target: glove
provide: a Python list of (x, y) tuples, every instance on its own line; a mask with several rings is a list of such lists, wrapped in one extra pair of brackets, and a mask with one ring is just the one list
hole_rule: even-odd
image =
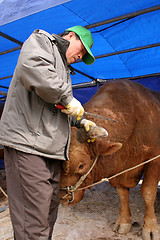
[(75, 98), (73, 98), (69, 104), (64, 107), (66, 108), (61, 110), (61, 111), (66, 114), (72, 116), (77, 116), (77, 120), (80, 120), (82, 117), (84, 113), (84, 109), (79, 101)]
[[(81, 127), (84, 127), (85, 131), (88, 132), (90, 128), (90, 126), (95, 126), (97, 125), (93, 122), (89, 120), (85, 119), (83, 119), (80, 124)], [(88, 142), (93, 142), (96, 140), (93, 138), (91, 138), (86, 141)]]
[(84, 119), (80, 122), (80, 126), (85, 128), (85, 131), (88, 132), (90, 128), (90, 126), (95, 126), (97, 125), (93, 122), (89, 120), (85, 119)]

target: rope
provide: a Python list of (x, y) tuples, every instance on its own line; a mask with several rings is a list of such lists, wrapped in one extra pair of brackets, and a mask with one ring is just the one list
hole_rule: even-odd
[(75, 192), (85, 179), (94, 167), (97, 161), (98, 157), (99, 156), (97, 156), (94, 161), (90, 169), (88, 170), (86, 174), (82, 175), (78, 181), (75, 185), (69, 186), (62, 188), (60, 188), (60, 190), (67, 191), (67, 193), (63, 198), (65, 198), (68, 194), (68, 193), (72, 193)]
[(1, 186), (0, 189), (2, 193), (3, 193), (6, 198), (8, 198), (7, 194), (6, 194), (2, 188)]
[(77, 183), (73, 186), (72, 191), (76, 191), (78, 188), (89, 174), (94, 167), (97, 161), (98, 157), (99, 156), (97, 156), (94, 161), (91, 167), (88, 171), (87, 173), (82, 176), (81, 177)]
[(146, 161), (135, 166), (125, 170), (112, 176), (108, 178), (104, 178), (97, 182), (82, 188), (76, 189), (77, 191), (79, 190), (83, 190), (91, 187), (103, 182), (111, 180), (111, 179), (123, 174), (129, 171), (134, 170), (134, 169), (139, 167), (152, 161), (160, 157), (160, 155), (158, 155)]

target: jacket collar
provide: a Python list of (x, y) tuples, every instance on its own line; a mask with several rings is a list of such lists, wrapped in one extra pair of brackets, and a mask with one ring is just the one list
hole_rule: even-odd
[(58, 50), (59, 48), (60, 53), (65, 61), (67, 62), (66, 56), (66, 52), (69, 46), (70, 42), (67, 40), (58, 35), (54, 34), (51, 35), (54, 37), (57, 44)]

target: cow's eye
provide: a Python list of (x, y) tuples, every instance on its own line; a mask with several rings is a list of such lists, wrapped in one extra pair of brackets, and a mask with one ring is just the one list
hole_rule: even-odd
[(84, 164), (80, 164), (79, 167), (79, 169), (82, 169), (84, 166)]

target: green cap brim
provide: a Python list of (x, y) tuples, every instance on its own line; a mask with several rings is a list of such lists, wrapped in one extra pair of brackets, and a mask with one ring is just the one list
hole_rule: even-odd
[(85, 43), (81, 38), (80, 36), (80, 38), (87, 52), (83, 57), (82, 60), (85, 64), (90, 65), (94, 63), (95, 62), (95, 58), (92, 53), (88, 45), (86, 44)]

